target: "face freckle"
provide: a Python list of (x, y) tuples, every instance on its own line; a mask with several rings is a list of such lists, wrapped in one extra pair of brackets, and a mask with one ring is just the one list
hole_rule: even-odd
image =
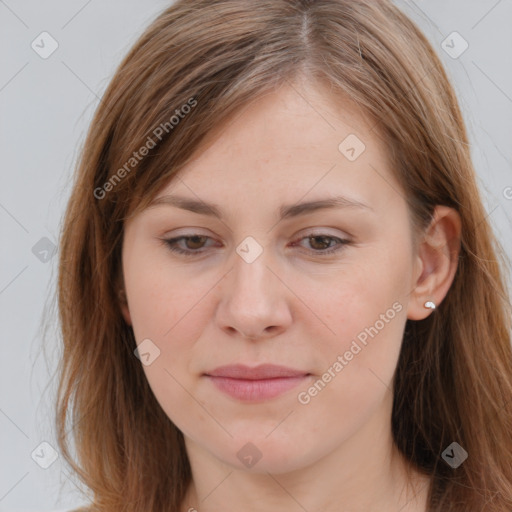
[[(240, 467), (237, 449), (251, 441), (264, 455), (258, 463), (262, 470), (284, 472), (310, 464), (334, 452), (350, 439), (381, 435), (392, 399), (390, 390), (405, 327), (407, 297), (413, 286), (413, 252), (407, 206), (390, 169), (385, 147), (353, 105), (333, 99), (323, 87), (303, 84), (299, 95), (296, 88), (284, 87), (252, 103), (221, 128), (206, 150), (199, 153), (157, 197), (157, 203), (126, 222), (123, 244), (123, 273), (129, 305), (123, 313), (133, 328), (137, 343), (149, 338), (159, 350), (159, 356), (143, 369), (160, 406), (184, 434), (190, 448), (199, 445), (225, 463)], [(263, 386), (250, 397), (251, 386), (234, 389), (210, 373), (223, 366), (243, 364), (252, 368), (262, 364), (282, 365), (303, 373), (273, 397), (271, 386)], [(199, 210), (198, 202), (214, 205), (218, 215)], [(313, 203), (336, 198), (336, 205), (313, 208)], [(175, 249), (200, 252), (187, 255), (171, 250), (170, 238)], [(320, 254), (335, 245), (340, 249), (327, 255)], [(298, 204), (311, 203), (299, 213)]]

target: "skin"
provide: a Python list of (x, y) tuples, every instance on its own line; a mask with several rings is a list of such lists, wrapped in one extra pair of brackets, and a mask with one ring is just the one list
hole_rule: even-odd
[[(126, 221), (123, 243), (123, 279), (128, 303), (122, 307), (124, 318), (133, 328), (137, 344), (148, 338), (160, 349), (160, 355), (143, 370), (162, 409), (183, 433), (194, 478), (181, 510), (216, 511), (224, 510), (279, 511), (425, 511), (428, 483), (399, 454), (391, 438), (392, 382), (407, 319), (419, 320), (433, 313), (423, 305), (429, 299), (439, 306), (453, 281), (459, 248), (460, 220), (456, 211), (439, 205), (430, 228), (415, 245), (403, 191), (389, 170), (385, 143), (370, 130), (371, 124), (348, 102), (342, 103), (319, 84), (289, 83), (251, 103), (208, 139), (196, 156), (157, 196), (180, 195), (219, 205), (223, 220), (162, 204), (147, 209)], [(219, 365), (276, 363), (311, 372), (305, 384), (262, 403), (244, 403), (219, 392), (203, 374)], [(353, 340), (397, 303), (402, 307), (307, 405), (299, 402), (298, 394), (309, 389), (350, 347)], [(330, 208), (279, 221), (278, 210), (283, 205), (335, 196), (342, 195), (364, 203), (371, 208)], [(349, 161), (337, 147), (350, 134), (355, 134), (367, 147), (355, 161)], [(203, 253), (189, 257), (173, 253), (161, 240), (196, 233), (210, 238), (178, 242), (180, 248)], [(264, 251), (250, 264), (235, 251), (248, 235), (254, 238)], [(250, 441), (263, 456), (253, 467), (245, 467), (236, 453)], [(337, 238), (351, 241), (337, 252), (323, 257), (320, 252), (338, 244)], [(312, 231), (335, 239), (307, 238)], [(415, 486), (407, 489), (407, 476)]]

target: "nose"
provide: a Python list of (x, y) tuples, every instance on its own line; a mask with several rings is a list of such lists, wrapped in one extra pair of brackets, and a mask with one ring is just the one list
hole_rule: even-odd
[(234, 264), (232, 269), (219, 284), (221, 296), (216, 313), (216, 324), (230, 336), (238, 336), (252, 340), (267, 339), (282, 333), (290, 326), (292, 319), (290, 308), (293, 294), (279, 275), (279, 271), (275, 267), (270, 260), (269, 254), (270, 250), (265, 249), (256, 260), (249, 263), (237, 254), (234, 255)]

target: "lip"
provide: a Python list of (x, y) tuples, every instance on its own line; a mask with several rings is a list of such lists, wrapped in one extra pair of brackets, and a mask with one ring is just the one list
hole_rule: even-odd
[(204, 374), (219, 390), (236, 399), (251, 402), (267, 400), (279, 396), (304, 382), (311, 374), (305, 371), (277, 365), (265, 364), (254, 367), (239, 364), (219, 367)]

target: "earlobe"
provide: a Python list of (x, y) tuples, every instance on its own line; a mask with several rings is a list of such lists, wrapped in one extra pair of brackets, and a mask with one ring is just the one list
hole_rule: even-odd
[(410, 301), (408, 307), (408, 319), (415, 320), (421, 320), (429, 316), (432, 312), (442, 301), (446, 295), (453, 281), (457, 268), (460, 249), (461, 223), (459, 213), (452, 208), (438, 205), (435, 209), (433, 219), (418, 247), (418, 255), (420, 272), (416, 279), (414, 288), (410, 295)]

